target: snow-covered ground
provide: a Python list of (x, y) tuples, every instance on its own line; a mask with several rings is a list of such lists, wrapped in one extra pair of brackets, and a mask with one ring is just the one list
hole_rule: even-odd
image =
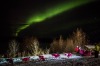
[[(100, 62), (100, 58), (95, 58), (91, 57), (93, 58), (87, 57), (78, 56), (74, 54), (72, 54), (69, 58), (67, 54), (61, 54), (57, 57), (54, 56), (50, 54), (45, 54), (47, 55), (41, 55), (46, 59), (43, 61), (41, 61), (39, 57), (40, 56), (29, 56), (26, 58), (30, 57), (29, 61), (30, 60), (29, 62), (24, 62), (23, 64), (22, 59), (26, 57), (13, 58), (14, 64), (16, 66), (91, 66), (95, 65), (96, 66), (100, 66), (97, 64), (100, 64), (99, 60)], [(4, 66), (8, 64), (6, 60), (8, 58), (0, 58), (0, 66)]]
[[(66, 59), (78, 58), (82, 58), (83, 57), (79, 56), (72, 54), (73, 55), (68, 58), (68, 56), (64, 54), (59, 54), (59, 57), (56, 57), (56, 58), (50, 54), (45, 54), (47, 55), (41, 55), (44, 56), (45, 60), (55, 60), (53, 59), (57, 60)], [(32, 60), (36, 61), (34, 60), (40, 60), (39, 56), (28, 56), (27, 55), (27, 59), (29, 57), (31, 62)], [(13, 58), (13, 62), (15, 63), (20, 62), (22, 62), (22, 58), (26, 58), (26, 57), (19, 57), (17, 58)], [(9, 58), (7, 58), (0, 58), (0, 64), (4, 64), (8, 62), (5, 60)]]

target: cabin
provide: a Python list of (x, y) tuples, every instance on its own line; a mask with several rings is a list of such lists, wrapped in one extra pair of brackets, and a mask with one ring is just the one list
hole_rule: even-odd
[(85, 45), (85, 48), (91, 50), (93, 50), (95, 47), (95, 45)]

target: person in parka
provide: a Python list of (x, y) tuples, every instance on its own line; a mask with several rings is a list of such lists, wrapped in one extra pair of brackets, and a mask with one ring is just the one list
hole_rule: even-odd
[(96, 44), (94, 50), (95, 59), (96, 58), (100, 57), (99, 56), (99, 53), (100, 49), (99, 45)]

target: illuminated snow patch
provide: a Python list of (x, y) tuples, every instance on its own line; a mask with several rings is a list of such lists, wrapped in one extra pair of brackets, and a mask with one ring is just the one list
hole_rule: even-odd
[(40, 58), (37, 56), (30, 56), (30, 60), (36, 60)]
[(7, 62), (5, 58), (0, 58), (0, 64), (8, 63)]
[(70, 58), (72, 59), (73, 58), (84, 58), (81, 56), (72, 55)]
[(70, 59), (74, 58), (72, 59), (77, 58), (84, 58), (81, 56), (79, 56), (72, 54), (73, 55), (69, 57), (64, 54), (60, 54), (60, 58), (63, 59)]
[(13, 62), (22, 62), (22, 59), (20, 58), (13, 58)]
[(50, 54), (46, 54), (42, 56), (44, 56), (44, 58), (48, 59), (52, 58), (52, 55)]

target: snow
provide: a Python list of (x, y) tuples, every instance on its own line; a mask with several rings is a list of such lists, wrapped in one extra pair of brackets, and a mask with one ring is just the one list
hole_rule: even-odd
[[(55, 58), (52, 54), (48, 54), (42, 55), (41, 56), (44, 56), (45, 60), (46, 61), (41, 61), (39, 57), (39, 56), (29, 56), (23, 57), (13, 58), (14, 64), (16, 66), (95, 66), (93, 65), (98, 66), (100, 66), (97, 64), (100, 64), (99, 60), (100, 62), (100, 58), (87, 57), (79, 56), (75, 54), (72, 54), (69, 58), (68, 55), (67, 57), (68, 53), (63, 53), (65, 54), (59, 54), (59, 57)], [(5, 66), (9, 63), (5, 60), (9, 58), (0, 58), (0, 66)], [(31, 62), (25, 62), (25, 63), (21, 60), (24, 58), (30, 58), (29, 61)]]
[[(82, 58), (82, 56), (78, 56), (74, 54), (71, 54), (73, 55), (68, 58), (65, 54), (60, 54), (59, 57), (56, 58), (50, 54), (44, 54), (46, 55), (41, 55), (44, 56), (44, 57), (46, 61), (50, 61), (54, 60), (52, 61), (57, 60), (69, 59), (78, 58)], [(39, 60), (40, 60), (39, 56), (26, 56), (28, 57), (23, 57), (13, 58), (13, 62), (15, 63), (20, 62), (22, 62), (22, 58), (26, 58), (29, 57), (31, 62), (33, 59), (34, 61)], [(7, 63), (6, 59), (7, 59), (9, 58), (0, 58), (0, 64), (7, 64)]]
[(91, 49), (95, 48), (95, 46), (93, 45), (84, 45), (88, 48)]

